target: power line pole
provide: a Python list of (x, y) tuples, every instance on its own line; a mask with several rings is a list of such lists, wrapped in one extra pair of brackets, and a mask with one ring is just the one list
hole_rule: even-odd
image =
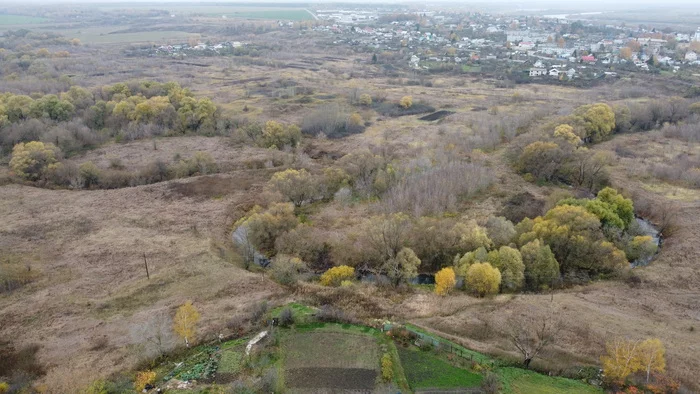
[(148, 277), (146, 278), (150, 280), (150, 276), (145, 252), (143, 254), (144, 262), (147, 276)]

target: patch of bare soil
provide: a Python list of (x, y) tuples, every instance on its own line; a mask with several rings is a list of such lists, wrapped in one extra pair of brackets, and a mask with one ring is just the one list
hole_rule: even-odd
[(371, 390), (374, 388), (377, 375), (376, 371), (371, 369), (353, 368), (331, 368), (309, 367), (307, 368), (292, 368), (286, 370), (285, 382), (292, 388), (315, 389), (325, 389), (364, 390)]

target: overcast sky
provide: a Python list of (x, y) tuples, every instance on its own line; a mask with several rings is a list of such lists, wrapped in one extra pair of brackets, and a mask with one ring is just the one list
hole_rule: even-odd
[(268, 3), (278, 4), (282, 3), (313, 4), (343, 3), (348, 4), (409, 4), (415, 6), (434, 6), (444, 4), (453, 7), (458, 4), (469, 8), (482, 7), (486, 9), (491, 8), (494, 4), (498, 4), (498, 8), (505, 6), (511, 6), (513, 10), (558, 9), (593, 11), (616, 10), (624, 9), (628, 10), (645, 9), (665, 7), (694, 8), (698, 10), (700, 16), (700, 0), (673, 0), (660, 2), (656, 0), (573, 0), (569, 1), (553, 0), (532, 0), (528, 1), (518, 0), (477, 0), (473, 1), (457, 0), (425, 0), (421, 1), (369, 0), (356, 1), (340, 0), (317, 1), (291, 0), (257, 1), (253, 0), (225, 1), (218, 2), (214, 1), (168, 0), (26, 0), (5, 0), (0, 2), (0, 12), (2, 12), (2, 5), (53, 4), (82, 4), (109, 3), (113, 4), (156, 3), (160, 4), (169, 3), (186, 3), (195, 4), (199, 3), (223, 6), (244, 3), (250, 5)]

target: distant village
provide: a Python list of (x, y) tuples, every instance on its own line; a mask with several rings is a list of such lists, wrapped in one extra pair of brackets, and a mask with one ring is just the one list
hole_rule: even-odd
[[(506, 68), (512, 73), (514, 68), (523, 78), (569, 80), (580, 78), (593, 78), (616, 77), (618, 72), (660, 72), (675, 73), (700, 66), (700, 27), (694, 32), (676, 32), (669, 29), (659, 30), (642, 26), (632, 27), (599, 24), (577, 20), (575, 15), (568, 17), (563, 15), (508, 17), (479, 13), (444, 13), (425, 10), (405, 12), (366, 9), (330, 9), (315, 11), (316, 20), (307, 22), (277, 21), (276, 27), (280, 29), (299, 30), (299, 34), (313, 32), (319, 37), (329, 39), (332, 45), (349, 45), (357, 51), (378, 55), (389, 53), (398, 54), (405, 66), (416, 70), (435, 71), (450, 69), (460, 69), (465, 72), (499, 72)], [(227, 54), (247, 44), (235, 42), (195, 43), (159, 46), (153, 55), (185, 56), (205, 52), (216, 54)]]

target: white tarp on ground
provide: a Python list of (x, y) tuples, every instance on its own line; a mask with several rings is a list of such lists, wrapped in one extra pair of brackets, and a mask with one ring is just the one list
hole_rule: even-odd
[(267, 336), (268, 332), (269, 331), (262, 331), (249, 341), (246, 347), (246, 355), (249, 355), (251, 350), (254, 345)]

